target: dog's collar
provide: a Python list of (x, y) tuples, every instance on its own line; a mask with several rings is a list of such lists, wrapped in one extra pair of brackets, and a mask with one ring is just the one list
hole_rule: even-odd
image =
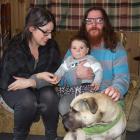
[(90, 135), (99, 134), (104, 132), (108, 130), (114, 126), (120, 119), (123, 113), (121, 110), (120, 112), (116, 119), (110, 123), (108, 124), (99, 124), (89, 127), (82, 128), (82, 130), (87, 134), (85, 135)]

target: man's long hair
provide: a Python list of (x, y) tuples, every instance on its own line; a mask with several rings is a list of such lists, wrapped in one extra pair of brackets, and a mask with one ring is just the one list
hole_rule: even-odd
[(112, 50), (112, 51), (116, 48), (118, 40), (117, 34), (114, 32), (114, 28), (112, 26), (106, 13), (104, 9), (100, 7), (92, 7), (86, 11), (84, 17), (79, 31), (78, 34), (85, 37), (86, 39), (87, 37), (89, 41), (89, 39), (88, 34), (86, 30), (86, 24), (85, 20), (87, 17), (90, 11), (95, 10), (96, 12), (96, 10), (101, 12), (104, 20), (103, 34), (103, 38), (105, 43), (105, 48)]

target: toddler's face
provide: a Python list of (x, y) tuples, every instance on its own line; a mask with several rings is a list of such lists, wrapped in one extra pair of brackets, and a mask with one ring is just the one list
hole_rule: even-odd
[(80, 59), (87, 55), (87, 54), (89, 50), (89, 48), (87, 48), (86, 44), (83, 42), (78, 40), (74, 40), (73, 42), (72, 40), (71, 46), (71, 50), (72, 56), (76, 59)]

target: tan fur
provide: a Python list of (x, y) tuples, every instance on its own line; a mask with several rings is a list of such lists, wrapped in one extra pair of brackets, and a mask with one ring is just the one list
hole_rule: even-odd
[[(74, 132), (74, 136), (75, 134), (77, 138), (77, 140), (85, 140), (88, 138), (90, 138), (92, 140), (96, 139), (97, 140), (112, 140), (116, 139), (119, 140), (121, 135), (125, 129), (126, 125), (126, 119), (124, 114), (120, 106), (109, 97), (107, 95), (99, 93), (85, 93), (78, 96), (72, 101), (70, 107), (81, 113), (76, 114), (76, 112), (73, 117), (75, 118), (75, 122), (72, 123), (76, 124), (76, 120), (77, 122), (81, 122), (84, 125), (88, 126), (88, 127), (93, 125), (105, 123), (109, 123), (116, 119), (118, 115), (122, 112), (122, 115), (120, 119), (117, 124), (110, 129), (106, 132), (99, 134), (91, 136), (86, 136), (83, 130), (79, 128)], [(65, 137), (64, 140), (75, 140), (73, 136), (73, 132), (68, 132)]]

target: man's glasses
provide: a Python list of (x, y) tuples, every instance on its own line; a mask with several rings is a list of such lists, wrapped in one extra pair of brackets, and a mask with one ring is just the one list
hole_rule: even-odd
[(44, 35), (45, 36), (47, 36), (53, 32), (51, 32), (45, 31), (38, 27), (36, 28), (41, 31)]
[(89, 25), (94, 23), (99, 24), (103, 24), (104, 20), (102, 17), (97, 17), (99, 18), (87, 18), (85, 19), (85, 23)]

